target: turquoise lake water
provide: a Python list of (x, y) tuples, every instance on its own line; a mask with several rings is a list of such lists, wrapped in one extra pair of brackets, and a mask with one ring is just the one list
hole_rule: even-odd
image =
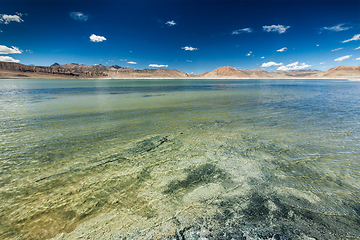
[(360, 83), (343, 80), (167, 80), (61, 79), (42, 80), (0, 79), (0, 239), (230, 239), (271, 239), (276, 233), (288, 239), (360, 239)]

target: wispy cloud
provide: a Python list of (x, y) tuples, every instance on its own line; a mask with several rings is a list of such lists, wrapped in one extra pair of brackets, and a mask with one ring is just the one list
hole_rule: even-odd
[(341, 42), (344, 43), (352, 41), (360, 40), (360, 34), (356, 34), (358, 35), (354, 35), (351, 39), (348, 39)]
[(321, 65), (325, 64), (325, 62), (320, 62), (320, 66)]
[(149, 67), (168, 67), (168, 65), (163, 65), (153, 64), (149, 64)]
[(244, 29), (234, 30), (232, 33), (232, 35), (237, 35), (243, 33), (250, 33), (254, 30), (251, 28), (242, 28)]
[(331, 50), (332, 51), (338, 51), (344, 49), (342, 48), (339, 48)]
[(277, 50), (277, 52), (283, 52), (287, 50), (287, 48), (285, 47), (282, 48)]
[(88, 20), (89, 15), (87, 15), (81, 12), (71, 12), (70, 15), (71, 18), (78, 21), (82, 21), (84, 22)]
[(0, 45), (0, 54), (21, 54), (22, 52), (23, 51), (19, 50), (19, 48), (12, 46), (12, 48), (7, 47), (4, 45)]
[(21, 13), (17, 13), (17, 15), (10, 15), (4, 14), (0, 14), (0, 23), (7, 24), (9, 24), (11, 22), (16, 22), (20, 23), (24, 21), (25, 20), (21, 19), (22, 14)]
[(340, 31), (344, 31), (349, 29), (353, 27), (348, 26), (350, 27), (342, 27), (346, 24), (343, 23), (341, 24), (340, 24), (330, 27), (323, 27), (322, 29), (326, 30), (339, 32)]
[(312, 66), (310, 65), (305, 64), (307, 63), (303, 63), (299, 64), (299, 62), (293, 62), (295, 63), (287, 64), (289, 65), (279, 67), (277, 70), (287, 71), (292, 70), (297, 70), (307, 68)]
[(359, 58), (356, 58), (356, 60), (360, 60), (360, 56)]
[(172, 26), (176, 25), (176, 22), (175, 24), (174, 20), (170, 21), (167, 21), (166, 23), (167, 25)]
[(198, 50), (198, 48), (188, 47), (190, 46), (186, 46), (181, 48), (184, 49), (186, 51), (191, 51)]
[(246, 53), (246, 56), (251, 56), (252, 52), (253, 51), (249, 51), (247, 55)]
[(102, 36), (98, 36), (94, 34), (93, 34), (89, 37), (92, 42), (101, 42), (107, 40), (106, 38)]
[(340, 62), (351, 57), (353, 55), (345, 55), (347, 56), (343, 56), (336, 59), (333, 61), (339, 61)]
[(354, 49), (355, 50), (359, 50), (360, 48), (360, 46)]
[(0, 56), (0, 61), (7, 62), (13, 62), (18, 63), (21, 61), (16, 59), (15, 59), (9, 56)]
[(263, 30), (267, 32), (278, 32), (280, 34), (285, 33), (288, 28), (289, 30), (290, 26), (276, 25), (272, 25), (270, 26), (263, 26)]
[(129, 61), (129, 62), (126, 63), (130, 64), (137, 64), (137, 62)]
[(186, 62), (192, 62), (192, 60), (186, 60)]
[(282, 63), (278, 63), (271, 61), (270, 62), (264, 63), (260, 66), (262, 67), (266, 67), (277, 66), (284, 64)]

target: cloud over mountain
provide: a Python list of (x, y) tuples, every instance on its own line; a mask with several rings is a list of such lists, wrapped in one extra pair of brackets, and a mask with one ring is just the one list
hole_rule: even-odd
[(244, 29), (234, 30), (232, 33), (232, 35), (237, 35), (243, 33), (251, 33), (253, 30), (250, 28), (242, 28)]
[(0, 14), (0, 23), (7, 24), (8, 24), (13, 21), (14, 22), (16, 22), (20, 23), (24, 21), (25, 20), (21, 19), (22, 14), (21, 13), (17, 13), (17, 15), (10, 15), (4, 14)]
[(23, 51), (19, 50), (19, 48), (12, 46), (12, 48), (7, 47), (4, 45), (0, 45), (0, 54), (21, 54), (22, 52)]
[(90, 41), (95, 42), (101, 42), (107, 40), (106, 38), (102, 36), (98, 36), (94, 34), (93, 34), (89, 37), (90, 39)]
[(153, 64), (149, 64), (149, 67), (168, 67), (168, 65), (163, 65)]
[(271, 61), (270, 62), (264, 63), (260, 66), (262, 67), (266, 67), (277, 66), (284, 64), (282, 63), (278, 63)]
[(15, 59), (9, 56), (0, 56), (0, 61), (7, 62), (13, 62), (18, 63), (21, 61), (16, 59)]
[(345, 55), (347, 56), (343, 56), (336, 59), (333, 61), (339, 61), (340, 62), (346, 59), (348, 59), (353, 55)]
[(71, 18), (78, 21), (82, 21), (84, 22), (88, 20), (89, 15), (87, 15), (81, 12), (71, 12), (70, 15)]
[(342, 41), (342, 43), (346, 43), (347, 42), (360, 40), (360, 34), (358, 34), (354, 35), (351, 39), (349, 39)]
[(297, 70), (307, 68), (307, 67), (311, 67), (311, 65), (306, 65), (308, 64), (304, 63), (299, 64), (299, 62), (293, 62), (295, 63), (287, 64), (289, 65), (279, 67), (277, 70), (287, 71), (292, 70)]
[(289, 30), (290, 26), (276, 25), (272, 25), (270, 26), (263, 26), (263, 30), (266, 32), (278, 32), (280, 34), (285, 33), (288, 28)]
[(191, 51), (198, 50), (198, 48), (188, 47), (190, 46), (186, 46), (181, 48), (184, 49), (186, 51)]

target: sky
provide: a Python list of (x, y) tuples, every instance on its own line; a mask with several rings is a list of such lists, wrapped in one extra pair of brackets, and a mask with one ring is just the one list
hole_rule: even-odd
[(248, 69), (259, 68), (267, 71), (312, 69), (323, 70), (342, 65), (360, 66), (360, 0), (315, 0), (260, 1), (254, 0), (240, 1), (228, 0), (216, 1), (164, 0), (160, 1), (120, 0), (116, 1), (108, 0), (97, 1), (83, 0), (78, 1), (58, 0), (36, 1), (0, 0), (0, 61), (17, 62), (28, 65), (49, 66), (56, 62), (60, 64), (70, 63), (113, 65), (138, 69), (151, 68), (160, 68), (177, 69), (183, 72), (197, 74), (213, 70), (222, 66), (229, 66), (239, 69)]

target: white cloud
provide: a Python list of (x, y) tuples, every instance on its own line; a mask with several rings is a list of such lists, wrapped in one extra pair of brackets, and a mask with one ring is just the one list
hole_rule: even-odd
[(240, 34), (244, 32), (247, 33), (251, 33), (253, 30), (250, 28), (242, 28), (244, 29), (234, 30), (232, 33), (232, 35), (236, 35)]
[(71, 12), (70, 15), (71, 18), (78, 21), (82, 21), (84, 22), (88, 20), (89, 15), (87, 15), (81, 12)]
[(352, 27), (344, 27), (342, 26), (346, 24), (338, 24), (338, 25), (331, 27), (323, 27), (322, 29), (333, 31), (337, 31), (336, 32), (347, 30), (351, 28)]
[(282, 63), (278, 63), (271, 61), (270, 62), (264, 63), (260, 66), (262, 67), (266, 67), (277, 66), (284, 64)]
[(251, 56), (252, 52), (253, 51), (249, 51), (249, 53), (245, 55), (247, 56)]
[(345, 55), (347, 56), (340, 57), (334, 60), (335, 61), (339, 61), (340, 62), (351, 57), (353, 55)]
[(277, 52), (283, 52), (287, 50), (287, 48), (285, 47), (282, 48), (277, 50)]
[(317, 44), (315, 45), (318, 47), (321, 45)]
[(267, 32), (278, 32), (280, 34), (285, 33), (288, 28), (289, 30), (290, 26), (276, 25), (272, 25), (270, 26), (263, 26), (263, 30)]
[(192, 62), (192, 60), (185, 60), (188, 62)]
[(199, 50), (197, 48), (189, 47), (190, 46), (186, 46), (181, 48), (184, 49), (186, 51), (190, 51)]
[(153, 64), (149, 64), (149, 67), (168, 67), (168, 65), (163, 65)]
[(12, 48), (7, 47), (4, 45), (0, 45), (0, 54), (21, 54), (22, 52), (23, 51), (19, 50), (19, 48), (12, 46)]
[(129, 62), (126, 63), (130, 64), (137, 64), (137, 62), (129, 61)]
[(0, 23), (7, 24), (8, 24), (13, 21), (15, 22), (19, 22), (19, 23), (24, 21), (25, 20), (21, 19), (21, 15), (23, 14), (17, 13), (17, 15), (10, 15), (4, 14), (0, 14)]
[(18, 63), (21, 61), (8, 56), (0, 56), (0, 61), (7, 62), (13, 62)]
[(262, 56), (261, 59), (264, 59), (266, 57)]
[(355, 50), (359, 50), (360, 49), (360, 45), (359, 47), (355, 48)]
[(325, 63), (325, 62), (321, 62), (320, 65), (326, 64)]
[(356, 60), (360, 60), (360, 56), (359, 58), (356, 58)]
[(102, 36), (98, 36), (94, 34), (93, 34), (89, 37), (92, 42), (101, 42), (107, 40), (106, 38)]
[(332, 51), (338, 51), (344, 48), (339, 48), (331, 50)]
[(356, 34), (358, 35), (355, 35), (350, 39), (342, 41), (342, 43), (344, 43), (352, 41), (360, 40), (360, 34)]
[(167, 25), (172, 26), (176, 25), (176, 22), (175, 24), (174, 20), (170, 21), (167, 21), (166, 23)]
[(308, 65), (304, 63), (301, 63), (299, 66), (299, 62), (293, 62), (295, 63), (287, 64), (289, 65), (279, 67), (277, 70), (287, 71), (292, 70), (296, 70), (303, 69), (309, 67), (311, 67), (311, 65)]

